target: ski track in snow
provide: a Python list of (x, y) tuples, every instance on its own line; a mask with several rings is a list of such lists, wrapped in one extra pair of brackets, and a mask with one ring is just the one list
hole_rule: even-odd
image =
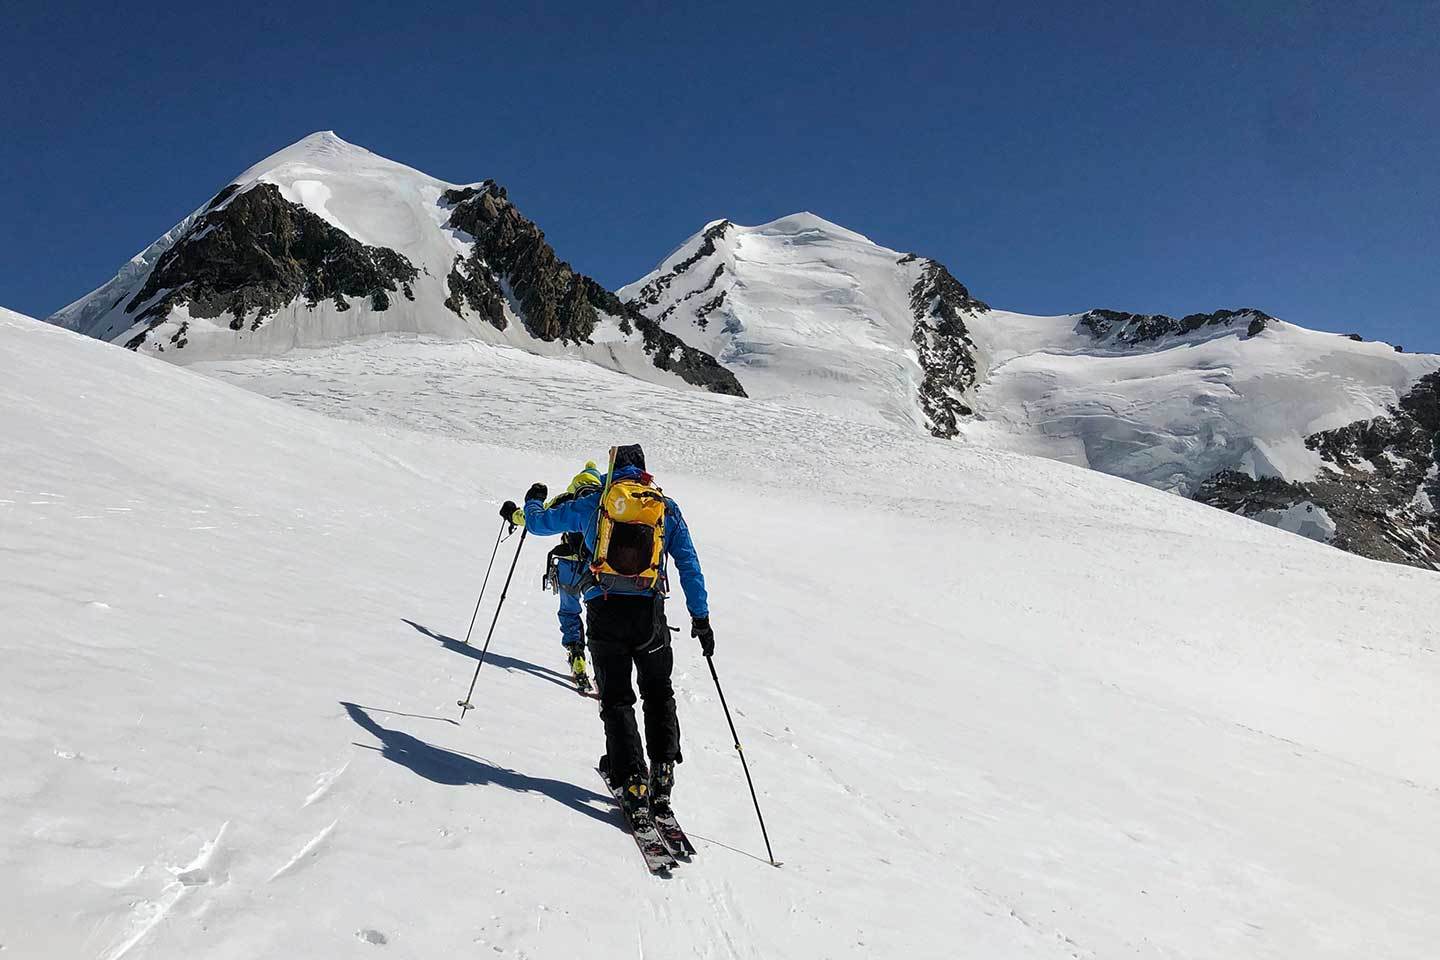
[(221, 826), (213, 840), (206, 842), (192, 861), (183, 867), (169, 869), (175, 878), (166, 885), (159, 897), (153, 900), (141, 900), (130, 909), (128, 920), (129, 931), (121, 941), (103, 954), (103, 960), (119, 960), (144, 940), (146, 936), (162, 922), (177, 905), (197, 888), (214, 882), (225, 883), (225, 876), (212, 878), (208, 867), (229, 826), (228, 822)]
[(285, 863), (273, 872), (268, 879), (272, 882), (290, 872), (305, 859), (311, 856), (330, 835), (340, 821), (334, 820), (324, 827), (320, 832), (310, 839)]

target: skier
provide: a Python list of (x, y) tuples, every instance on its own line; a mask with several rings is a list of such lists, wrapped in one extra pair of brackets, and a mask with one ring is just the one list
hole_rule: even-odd
[[(584, 694), (591, 689), (585, 657), (585, 635), (580, 599), (588, 559), (583, 536), (577, 533), (566, 533), (560, 544), (549, 552), (542, 584), (559, 594), (558, 618), (568, 666), (579, 690)], [(588, 460), (582, 470), (573, 478), (566, 492), (555, 497), (545, 506), (550, 507), (567, 501), (589, 488), (599, 489), (601, 480), (597, 463)], [(525, 525), (524, 511), (508, 500), (500, 511), (501, 517), (516, 526)]]
[[(711, 656), (715, 647), (703, 575), (691, 537), (678, 505), (655, 488), (639, 444), (613, 448), (610, 471), (599, 488), (585, 489), (566, 501), (544, 505), (547, 488), (536, 482), (525, 495), (524, 518), (530, 532), (538, 536), (580, 532), (591, 558), (589, 584), (585, 592), (590, 649), (598, 687), (607, 752), (601, 766), (611, 783), (618, 785), (627, 816), (644, 827), (652, 816), (669, 817), (676, 763), (682, 760), (672, 679), (673, 655), (664, 609), (667, 580), (666, 555), (674, 561), (692, 620), (691, 635), (699, 640), (704, 656)], [(631, 677), (632, 666), (637, 676), (646, 727), (643, 748), (634, 710), (636, 696)], [(647, 753), (652, 765), (647, 778), (645, 759)]]

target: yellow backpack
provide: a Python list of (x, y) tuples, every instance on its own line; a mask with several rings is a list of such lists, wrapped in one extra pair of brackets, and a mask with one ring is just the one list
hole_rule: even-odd
[(602, 491), (598, 517), (597, 542), (590, 569), (597, 585), (607, 589), (616, 588), (665, 591), (662, 574), (663, 567), (666, 500), (663, 493), (645, 474), (644, 478), (619, 479), (609, 483)]

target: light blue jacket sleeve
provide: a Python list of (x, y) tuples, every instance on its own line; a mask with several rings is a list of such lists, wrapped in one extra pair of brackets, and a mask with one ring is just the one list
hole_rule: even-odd
[(547, 508), (539, 501), (527, 501), (524, 505), (525, 527), (533, 534), (539, 536), (556, 535), (568, 532), (586, 533), (588, 543), (593, 536), (587, 532), (587, 527), (591, 526), (598, 500), (598, 493), (591, 493)]
[(668, 553), (673, 560), (684, 592), (688, 611), (692, 617), (709, 617), (708, 596), (700, 563), (688, 527), (678, 506), (672, 499), (667, 503), (665, 540)]

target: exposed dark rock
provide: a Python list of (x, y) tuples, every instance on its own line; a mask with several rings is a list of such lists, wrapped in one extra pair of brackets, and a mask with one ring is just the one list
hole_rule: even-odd
[[(724, 263), (717, 264), (705, 285), (672, 302), (656, 319), (663, 322), (683, 303), (694, 297), (708, 292), (713, 289), (718, 280), (724, 273)], [(719, 295), (711, 299), (696, 312), (695, 323), (703, 329), (708, 323), (706, 316), (719, 306), (724, 300), (725, 291), (721, 291)], [(640, 304), (638, 300), (632, 300), (632, 304)]]
[[(411, 300), (415, 299), (410, 284), (418, 274), (408, 259), (391, 249), (366, 246), (299, 205), (285, 200), (274, 184), (261, 183), (231, 198), (222, 190), (210, 207), (229, 199), (228, 204), (200, 216), (185, 236), (160, 257), (145, 284), (124, 309), (128, 314), (140, 310), (136, 319), (149, 321), (148, 327), (125, 344), (135, 350), (175, 307), (185, 304), (192, 316), (210, 319), (231, 314), (230, 329), (241, 330), (248, 314), (255, 313), (252, 330), (278, 309), (303, 296), (311, 308), (328, 299), (342, 310), (350, 307), (346, 298), (367, 297), (376, 311), (390, 307), (390, 294), (400, 290)], [(183, 337), (171, 340), (177, 348), (185, 345)]]
[[(544, 341), (588, 342), (598, 320), (593, 307), (586, 297), (581, 276), (557, 256), (540, 229), (508, 201), (504, 187), (488, 182), (480, 186), (445, 192), (444, 200), (453, 205), (448, 226), (476, 238), (469, 258), (459, 258), (450, 276), (451, 296), (446, 302), (455, 311), (460, 302), (474, 306), (469, 297), (475, 292), (481, 305), (475, 308), (503, 330), (503, 321), (496, 323), (494, 294), (499, 288), (475, 279), (488, 272), (508, 283), (519, 305), (522, 322), (530, 334)], [(457, 297), (457, 280), (463, 292)]]
[(1266, 510), (1283, 510), (1308, 500), (1326, 511), (1337, 530), (1331, 542), (1338, 547), (1374, 559), (1440, 569), (1440, 521), (1431, 505), (1440, 505), (1440, 480), (1436, 477), (1437, 445), (1440, 441), (1440, 374), (1440, 370), (1425, 377), (1384, 416), (1306, 437), (1307, 446), (1318, 453), (1328, 467), (1315, 480), (1302, 483), (1253, 478), (1229, 471), (1210, 478), (1195, 495), (1197, 500), (1250, 516)]
[(722, 290), (719, 294), (704, 303), (695, 311), (695, 323), (704, 329), (708, 324), (708, 315), (723, 306), (728, 291)]
[(977, 370), (974, 354), (975, 347), (962, 317), (987, 311), (989, 307), (977, 299), (937, 261), (927, 260), (921, 276), (911, 289), (911, 306), (915, 324), (912, 334), (923, 373), (918, 398), (930, 432), (936, 437), (949, 438), (958, 434), (958, 419), (973, 413), (961, 397), (974, 386)]
[(1229, 327), (1239, 323), (1246, 323), (1246, 337), (1258, 336), (1274, 318), (1263, 312), (1252, 308), (1237, 310), (1221, 310), (1206, 314), (1191, 314), (1179, 319), (1163, 315), (1145, 315), (1102, 309), (1092, 310), (1080, 317), (1077, 326), (1084, 329), (1095, 339), (1130, 346), (1155, 342), (1170, 336), (1187, 334), (1206, 327)]
[[(658, 304), (664, 292), (678, 276), (688, 271), (691, 266), (715, 252), (717, 241), (725, 236), (734, 225), (728, 220), (722, 220), (708, 227), (702, 235), (702, 242), (690, 256), (677, 263), (666, 273), (653, 279), (644, 286), (631, 302), (638, 304), (641, 308)], [(718, 266), (716, 273), (712, 278), (706, 289), (713, 285), (720, 272)]]
[(233, 195), (239, 190), (240, 185), (232, 183), (224, 188), (209, 202), (205, 208), (207, 211), (212, 210)]
[(474, 309), (498, 328), (504, 329), (504, 296), (499, 281), (507, 283), (516, 299), (523, 325), (531, 335), (546, 341), (588, 342), (602, 312), (616, 318), (622, 333), (640, 332), (643, 348), (657, 368), (671, 372), (691, 384), (717, 393), (745, 395), (736, 377), (709, 354), (691, 347), (590, 278), (578, 273), (556, 256), (540, 229), (508, 201), (504, 188), (489, 181), (479, 186), (447, 191), (442, 199), (452, 207), (448, 225), (475, 238), (471, 256), (458, 258), (448, 278), (450, 293), (445, 305), (463, 316), (463, 307)]
[(478, 269), (464, 258), (458, 257), (447, 278), (448, 295), (444, 302), (445, 306), (463, 318), (463, 307), (469, 307), (502, 332), (509, 325), (504, 313), (505, 298), (503, 291), (488, 268), (481, 264)]
[(588, 277), (582, 277), (587, 298), (596, 309), (620, 318), (621, 329), (627, 332), (631, 326), (640, 332), (645, 351), (657, 368), (673, 373), (686, 382), (715, 393), (746, 397), (744, 389), (733, 373), (722, 365), (711, 355), (686, 344), (678, 337), (664, 330), (658, 321), (648, 318), (632, 305), (622, 302), (619, 297)]
[(1343, 335), (1348, 339), (1355, 342), (1365, 342), (1365, 338), (1361, 335), (1357, 333), (1351, 333)]

